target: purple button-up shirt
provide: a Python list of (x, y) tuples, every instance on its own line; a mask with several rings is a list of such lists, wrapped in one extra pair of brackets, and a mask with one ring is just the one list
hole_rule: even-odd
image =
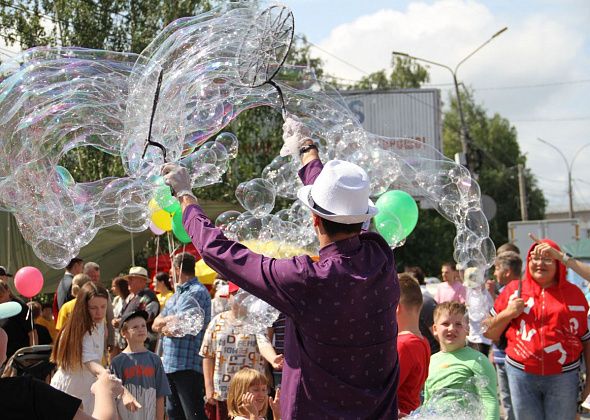
[[(392, 251), (380, 235), (373, 233), (363, 233), (355, 237), (331, 243), (321, 249), (318, 263), (306, 255), (285, 259), (275, 259), (255, 253), (239, 243), (229, 240), (208, 219), (198, 205), (191, 205), (184, 210), (183, 219), (184, 226), (205, 262), (216, 271), (242, 288), (272, 305), (287, 316), (285, 336), (285, 361), (281, 394), (281, 409), (283, 419), (397, 419), (397, 390), (399, 370), (396, 346), (397, 329), (396, 312), (400, 293)], [(301, 169), (300, 175), (305, 185), (312, 183), (322, 169), (321, 162), (316, 159)]]

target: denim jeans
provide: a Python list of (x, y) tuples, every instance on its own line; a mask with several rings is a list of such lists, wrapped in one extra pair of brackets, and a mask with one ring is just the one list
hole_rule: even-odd
[(168, 379), (172, 393), (167, 399), (166, 404), (166, 411), (170, 420), (206, 420), (203, 396), (205, 395), (203, 374), (193, 370), (185, 370), (166, 374)]
[(505, 366), (509, 384), (514, 413), (516, 420), (574, 420), (576, 416), (578, 389), (578, 370), (552, 375), (543, 376), (527, 373), (506, 363)]
[(503, 362), (502, 364), (496, 364), (498, 389), (499, 391), (501, 404), (504, 410), (506, 420), (515, 420), (511, 398), (510, 389), (506, 372), (506, 366)]

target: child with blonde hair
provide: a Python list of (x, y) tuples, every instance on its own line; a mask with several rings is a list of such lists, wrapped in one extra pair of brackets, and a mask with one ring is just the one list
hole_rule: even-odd
[[(467, 391), (479, 397), (484, 408), (486, 420), (499, 420), (499, 405), (497, 394), (496, 374), (493, 366), (484, 354), (467, 346), (467, 338), (469, 327), (466, 305), (458, 302), (450, 301), (438, 305), (435, 309), (434, 316), (433, 333), (439, 341), (441, 351), (433, 355), (430, 360), (428, 377), (425, 383), (424, 394), (425, 403), (438, 392), (445, 389), (455, 389)], [(474, 378), (486, 378), (485, 385), (478, 385)]]
[(229, 417), (235, 420), (265, 420), (268, 408), (270, 406), (274, 420), (281, 420), (279, 403), (280, 395), (280, 389), (277, 389), (274, 399), (268, 395), (268, 381), (265, 375), (255, 369), (249, 368), (243, 368), (234, 375), (230, 382), (229, 386), (227, 403)]

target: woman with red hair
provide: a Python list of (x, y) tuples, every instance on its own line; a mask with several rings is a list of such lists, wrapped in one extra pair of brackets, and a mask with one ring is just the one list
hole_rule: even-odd
[[(507, 346), (506, 351), (506, 369), (516, 420), (572, 419), (576, 418), (578, 377), (581, 355), (584, 355), (587, 372), (590, 376), (590, 336), (587, 319), (588, 305), (582, 291), (566, 279), (566, 268), (563, 261), (551, 257), (556, 253), (546, 253), (547, 245), (560, 252), (559, 245), (548, 239), (544, 239), (533, 244), (527, 254), (525, 274), (521, 280), (516, 280), (508, 284), (496, 300), (485, 336), (495, 341), (506, 331)], [(588, 395), (590, 388), (586, 386), (584, 396)]]

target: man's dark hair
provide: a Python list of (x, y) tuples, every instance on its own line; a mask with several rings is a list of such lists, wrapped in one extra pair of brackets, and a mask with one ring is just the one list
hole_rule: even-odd
[(362, 228), (363, 223), (347, 224), (340, 223), (328, 220), (324, 218), (321, 218), (322, 226), (323, 224), (324, 229), (329, 236), (333, 236), (339, 234), (360, 233)]
[(180, 253), (174, 256), (173, 263), (175, 267), (180, 268), (183, 274), (188, 275), (195, 276), (195, 269), (196, 257), (189, 253), (185, 252), (184, 253)]
[(520, 251), (518, 247), (512, 243), (509, 242), (504, 244), (499, 247), (498, 248), (496, 253), (498, 255), (504, 252), (510, 251), (515, 252), (515, 253), (520, 255)]
[(68, 270), (72, 269), (74, 265), (78, 263), (83, 262), (83, 259), (77, 257), (73, 257), (75, 258), (72, 258), (66, 267), (67, 271)]
[(46, 302), (42, 304), (42, 309), (48, 309), (46, 308), (52, 309), (53, 305), (52, 302)]
[(404, 272), (413, 275), (413, 277), (417, 280), (420, 285), (424, 285), (425, 283), (425, 274), (421, 267), (417, 266), (406, 266)]

